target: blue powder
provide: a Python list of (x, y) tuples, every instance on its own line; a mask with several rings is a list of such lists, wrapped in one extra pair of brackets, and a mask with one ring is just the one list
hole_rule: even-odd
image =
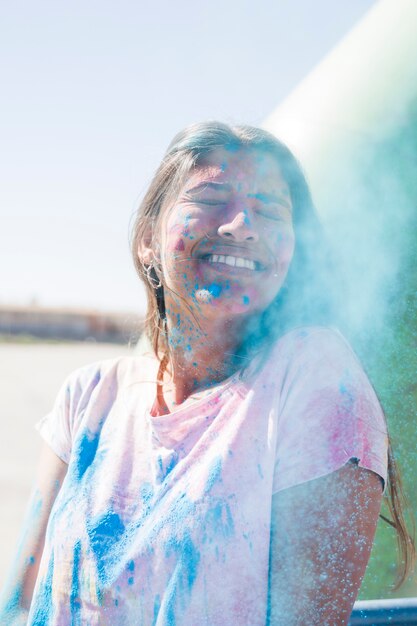
[(73, 555), (73, 560), (72, 583), (70, 593), (70, 604), (72, 620), (71, 619), (71, 624), (75, 626), (80, 623), (80, 614), (79, 612), (81, 607), (80, 598), (80, 590), (79, 571), (80, 567), (81, 545), (81, 541), (79, 540), (74, 544)]
[(52, 592), (52, 585), (54, 566), (54, 555), (52, 554), (48, 564), (48, 568), (45, 577), (41, 582), (36, 596), (35, 605), (33, 608), (33, 618), (30, 626), (43, 626), (52, 622), (53, 613)]
[(250, 298), (246, 295), (245, 294), (242, 298), (243, 304), (248, 305), (250, 302)]
[(96, 454), (100, 436), (100, 432), (92, 435), (88, 428), (80, 439), (75, 454), (76, 459), (74, 473), (77, 480), (81, 480), (81, 479), (88, 468), (93, 462)]
[(345, 385), (343, 381), (340, 381), (339, 386), (339, 391), (342, 396), (343, 396), (343, 400), (342, 405), (345, 410), (350, 411), (351, 411), (353, 407), (355, 402), (355, 398), (350, 389)]
[(148, 511), (150, 507), (152, 498), (153, 496), (153, 488), (151, 484), (152, 483), (146, 482), (141, 486), (140, 491), (140, 496), (142, 500), (145, 509)]
[(159, 471), (158, 474), (158, 478), (159, 482), (163, 482), (176, 465), (178, 461), (178, 455), (174, 450), (166, 464), (164, 468), (164, 463), (162, 458), (159, 454), (158, 459), (158, 467)]
[(22, 584), (20, 583), (16, 585), (9, 598), (2, 608), (2, 612), (0, 617), (8, 617), (11, 624), (16, 614), (17, 610), (19, 610), (22, 593)]
[(152, 626), (155, 626), (157, 621), (161, 603), (159, 594), (158, 593), (155, 597), (154, 604), (154, 614), (153, 619)]
[(135, 564), (133, 560), (132, 560), (128, 563), (127, 568), (128, 570), (132, 572), (133, 572), (135, 568)]
[(166, 604), (167, 608), (166, 613), (167, 623), (170, 626), (175, 626), (176, 622), (175, 613), (175, 608), (179, 600), (181, 603), (181, 608), (184, 608), (187, 597), (183, 595), (186, 590), (189, 594), (197, 577), (200, 555), (193, 542), (190, 536), (190, 531), (186, 529), (181, 540), (175, 537), (171, 537), (166, 543), (166, 556), (169, 557), (172, 552), (176, 554), (177, 558), (177, 562), (174, 570), (166, 589)]
[(87, 532), (90, 540), (90, 544), (95, 556), (97, 565), (98, 575), (101, 581), (106, 581), (106, 567), (109, 563), (109, 552), (122, 536), (125, 530), (125, 528), (119, 516), (114, 512), (110, 510), (95, 519), (87, 522)]
[(181, 564), (185, 572), (189, 592), (190, 591), (197, 577), (198, 566), (200, 559), (200, 554), (194, 545), (189, 535), (189, 531), (187, 530), (182, 542), (181, 555)]
[(129, 577), (127, 581), (129, 586), (133, 585), (134, 583), (134, 577)]
[(208, 476), (206, 484), (206, 489), (208, 493), (212, 488), (216, 482), (221, 480), (222, 462), (221, 457), (217, 457), (212, 463), (208, 473)]
[(233, 518), (228, 503), (218, 500), (218, 502), (211, 508), (207, 512), (205, 519), (205, 523), (208, 524), (210, 530), (213, 530), (216, 535), (220, 535), (224, 537), (229, 537), (233, 535), (235, 530), (234, 527)]
[(212, 284), (208, 286), (208, 290), (213, 297), (218, 297), (220, 294), (222, 290), (221, 286), (215, 283), (212, 283)]

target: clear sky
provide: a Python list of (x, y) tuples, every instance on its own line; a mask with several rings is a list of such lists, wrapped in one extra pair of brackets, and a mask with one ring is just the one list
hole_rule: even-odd
[(2, 90), (0, 124), (0, 304), (38, 302), (43, 305), (85, 306), (106, 310), (144, 311), (144, 293), (132, 267), (128, 243), (128, 223), (169, 141), (176, 132), (191, 122), (210, 118), (258, 125), (370, 8), (377, 0), (212, 0), (200, 3), (189, 0), (122, 0), (24, 1), (3, 2), (0, 9), (0, 81)]

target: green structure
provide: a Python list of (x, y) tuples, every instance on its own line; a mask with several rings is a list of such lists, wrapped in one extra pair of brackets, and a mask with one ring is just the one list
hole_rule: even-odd
[[(340, 265), (341, 278), (336, 293), (340, 307), (340, 325), (361, 359), (376, 389), (385, 410), (395, 453), (403, 474), (405, 488), (417, 518), (417, 146), (417, 2), (413, 0), (380, 0), (365, 17), (294, 91), (265, 122), (264, 127), (285, 141), (300, 159), (309, 179), (316, 205)], [(395, 533), (381, 520), (378, 528), (376, 542), (361, 593), (360, 599), (417, 596), (417, 575), (396, 592), (389, 589), (395, 572), (396, 550)]]

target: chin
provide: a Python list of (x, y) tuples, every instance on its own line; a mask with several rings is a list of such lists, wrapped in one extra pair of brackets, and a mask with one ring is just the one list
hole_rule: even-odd
[(208, 317), (233, 316), (247, 316), (258, 315), (264, 311), (271, 303), (271, 301), (265, 302), (260, 302), (261, 299), (254, 294), (250, 296), (246, 294), (239, 295), (223, 294), (225, 293), (214, 294), (208, 288), (196, 290), (195, 295), (196, 300), (200, 306), (202, 313)]

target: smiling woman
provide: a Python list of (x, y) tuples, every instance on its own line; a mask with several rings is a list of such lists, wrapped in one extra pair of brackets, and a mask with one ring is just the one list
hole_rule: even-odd
[(384, 416), (374, 391), (351, 348), (332, 324), (327, 253), (302, 170), (289, 150), (274, 137), (256, 128), (207, 123), (186, 128), (171, 144), (140, 207), (133, 230), (132, 247), (136, 267), (148, 291), (147, 331), (154, 353), (96, 363), (74, 372), (63, 385), (53, 410), (37, 424), (46, 443), (16, 567), (6, 594), (1, 616), (7, 624), (56, 625), (60, 624), (186, 626), (207, 624), (211, 626), (346, 625), (369, 558), (383, 493), (389, 493), (394, 526), (399, 534), (403, 560), (399, 578), (405, 579), (415, 553), (402, 516), (401, 485), (390, 448)]

